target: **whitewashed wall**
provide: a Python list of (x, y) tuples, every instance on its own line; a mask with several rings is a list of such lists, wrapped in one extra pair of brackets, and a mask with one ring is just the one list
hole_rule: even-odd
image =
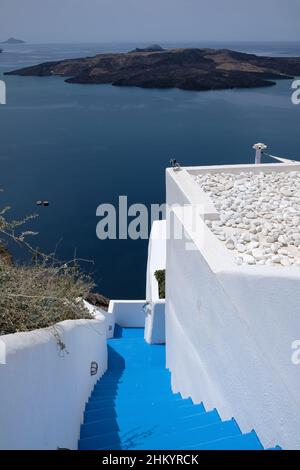
[(113, 316), (115, 323), (122, 327), (128, 327), (143, 328), (145, 325), (145, 312), (143, 308), (146, 301), (144, 300), (111, 300), (109, 306), (109, 313)]
[[(30, 332), (1, 336), (0, 340), (6, 344), (6, 364), (0, 365), (0, 449), (57, 449), (58, 447), (76, 449), (85, 406), (94, 385), (107, 369), (107, 354), (105, 320), (100, 318), (96, 320), (65, 321), (56, 325), (56, 330), (66, 347), (66, 351), (61, 351), (51, 329), (43, 329)], [(96, 361), (99, 367), (97, 375), (90, 376), (90, 366), (92, 361)]]
[[(217, 408), (224, 420), (235, 416), (244, 433), (254, 428), (263, 444), (268, 447), (278, 444), (287, 449), (300, 449), (300, 367), (292, 363), (292, 342), (300, 338), (300, 274), (296, 267), (279, 269), (262, 266), (236, 266), (232, 261), (232, 257), (216, 239), (202, 221), (201, 233), (197, 238), (192, 231), (192, 224), (182, 218), (182, 213), (175, 209), (174, 216), (180, 224), (184, 224), (184, 235), (182, 240), (169, 239), (167, 243), (166, 323), (167, 364), (171, 371), (173, 389), (182, 393), (184, 397), (191, 396), (196, 403), (203, 401), (207, 409)], [(169, 198), (182, 204), (189, 201), (188, 195), (176, 191), (173, 174), (169, 174), (172, 184), (167, 186)]]
[(151, 303), (150, 307), (147, 313), (145, 327), (145, 341), (151, 344), (165, 344), (165, 300), (162, 299), (155, 302)]
[(159, 287), (158, 282), (155, 276), (155, 272), (166, 268), (166, 220), (155, 221), (152, 226), (149, 240), (147, 266), (146, 287), (146, 296), (148, 305), (146, 310), (145, 333), (145, 341), (151, 344), (165, 344), (165, 300), (159, 298)]
[(149, 241), (148, 249), (147, 268), (146, 291), (146, 296), (147, 300), (155, 301), (159, 300), (159, 288), (158, 283), (155, 276), (155, 271), (165, 269), (166, 265), (166, 223), (165, 219), (160, 221), (154, 221), (151, 230)]
[(114, 315), (111, 311), (107, 311), (97, 306), (93, 305), (86, 301), (83, 302), (85, 306), (93, 317), (96, 319), (103, 319), (104, 317), (105, 321), (106, 333), (107, 339), (109, 339), (113, 338), (114, 334), (115, 319)]

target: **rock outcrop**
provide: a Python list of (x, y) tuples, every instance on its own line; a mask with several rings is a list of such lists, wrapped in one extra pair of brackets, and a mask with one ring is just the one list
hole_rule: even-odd
[(12, 37), (8, 39), (7, 40), (2, 42), (2, 44), (24, 44), (25, 42), (23, 40), (17, 39), (13, 37)]
[(98, 293), (91, 293), (84, 299), (88, 302), (93, 305), (97, 307), (99, 307), (106, 311), (108, 310), (109, 304), (109, 299)]
[(242, 53), (224, 49), (198, 49), (194, 48), (174, 49), (154, 51), (146, 49), (138, 50), (127, 53), (101, 54), (91, 57), (50, 62), (9, 72), (6, 74), (25, 76), (47, 76), (56, 75), (65, 77), (67, 83), (92, 84), (111, 84), (117, 86), (134, 86), (146, 88), (176, 88), (195, 91), (235, 88), (247, 88), (271, 86), (275, 84), (273, 80), (292, 78), (300, 75), (300, 58), (283, 58), (265, 57)]

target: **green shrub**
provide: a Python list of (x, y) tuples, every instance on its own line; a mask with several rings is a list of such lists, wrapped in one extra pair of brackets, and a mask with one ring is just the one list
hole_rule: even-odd
[(165, 270), (157, 270), (155, 273), (155, 277), (158, 282), (159, 290), (159, 298), (161, 299), (165, 299)]

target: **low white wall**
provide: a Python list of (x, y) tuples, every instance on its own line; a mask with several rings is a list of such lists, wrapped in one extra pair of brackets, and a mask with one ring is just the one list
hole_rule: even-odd
[[(56, 325), (55, 329), (67, 349), (61, 350), (53, 333), (53, 328), (37, 330), (30, 332), (1, 336), (0, 340), (6, 344), (6, 364), (0, 365), (0, 449), (57, 449), (58, 447), (76, 449), (77, 445), (86, 402), (96, 382), (107, 369), (107, 354), (105, 320), (101, 317), (97, 320), (87, 320), (65, 321)], [(90, 376), (91, 361), (96, 361), (98, 365), (98, 374)]]
[(139, 327), (143, 328), (145, 325), (145, 312), (143, 307), (147, 301), (144, 300), (111, 300), (109, 306), (109, 311), (113, 316), (116, 324), (122, 327)]
[(212, 173), (219, 173), (223, 171), (233, 173), (239, 173), (242, 171), (250, 171), (254, 173), (259, 173), (262, 171), (265, 173), (269, 173), (274, 171), (278, 172), (282, 172), (299, 171), (300, 162), (290, 160), (286, 160), (286, 162), (282, 163), (275, 163), (249, 164), (220, 165), (187, 167), (183, 168), (183, 170), (187, 171), (190, 175), (195, 176), (199, 174)]

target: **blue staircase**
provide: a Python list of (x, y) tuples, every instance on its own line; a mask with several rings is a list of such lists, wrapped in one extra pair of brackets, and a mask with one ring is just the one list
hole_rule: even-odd
[(109, 359), (108, 370), (95, 386), (86, 407), (79, 444), (81, 450), (97, 449), (120, 450), (225, 450), (259, 450), (263, 448), (255, 432), (242, 434), (235, 420), (222, 421), (216, 409), (207, 412), (202, 404), (194, 405), (191, 399), (182, 399), (180, 395), (172, 393), (170, 385), (170, 374), (165, 367), (165, 347), (161, 345), (148, 345), (144, 340), (144, 330), (140, 328), (123, 329), (116, 326), (114, 338), (108, 341)]

